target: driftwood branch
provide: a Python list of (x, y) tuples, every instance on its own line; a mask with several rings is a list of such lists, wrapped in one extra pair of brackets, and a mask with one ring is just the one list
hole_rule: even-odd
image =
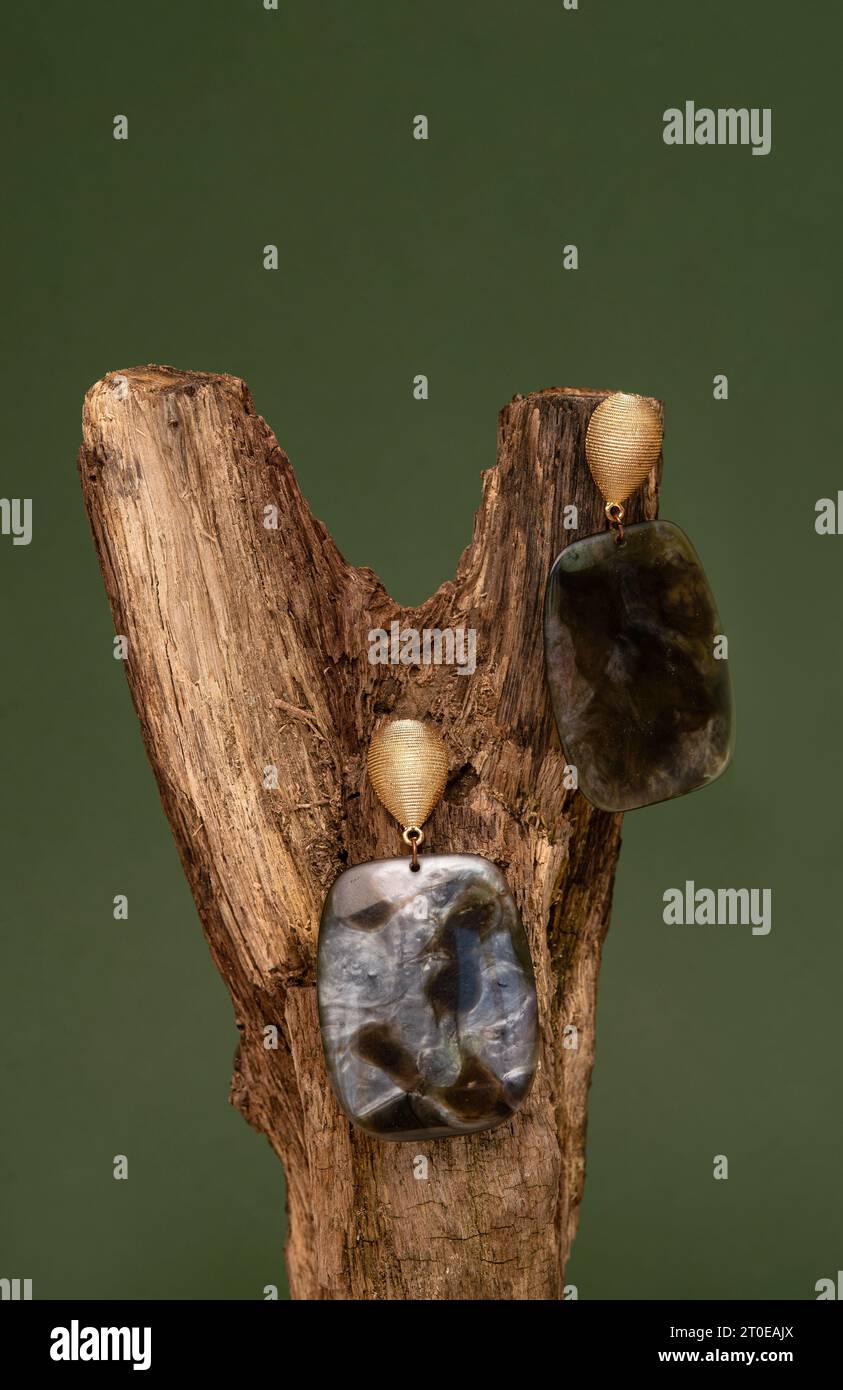
[[(231, 993), (241, 1036), (232, 1087), (232, 1101), (273, 1146), (286, 1169), (289, 1217), (287, 1257), (291, 1289), (297, 1298), (559, 1298), (583, 1189), (586, 1095), (593, 1061), (596, 981), (620, 841), (620, 818), (593, 810), (563, 783), (564, 764), (544, 683), (541, 610), (547, 570), (571, 532), (562, 529), (565, 505), (579, 507), (579, 536), (602, 528), (601, 504), (584, 464), (584, 429), (604, 393), (556, 389), (516, 398), (500, 413), (498, 464), (486, 473), (472, 540), (455, 575), (418, 609), (399, 609), (370, 570), (350, 567), (300, 496), (290, 463), (254, 406), (243, 381), (151, 365), (107, 376), (87, 394), (79, 466), (84, 496), (117, 632), (128, 638), (127, 674), (148, 754), (214, 960)], [(372, 731), (385, 716), (423, 717), (439, 724), (451, 755), (448, 788), (428, 828), (430, 850), (480, 853), (503, 867), (521, 909), (536, 969), (542, 1039), (539, 1069), (529, 1100), (513, 1122), (477, 1136), (415, 1145), (379, 1143), (351, 1129), (329, 1091), (317, 1026), (313, 967), (320, 910), (331, 880), (348, 865), (397, 852), (396, 831), (366, 782), (365, 755)], [(369, 664), (367, 636), (394, 621), (418, 629), (470, 627), (477, 631), (477, 670), (468, 678), (446, 665), (415, 667)], [(657, 514), (657, 470), (629, 508), (629, 521)], [(428, 1179), (415, 1177), (415, 1154), (428, 1157)], [(278, 1026), (278, 1049), (265, 1047), (267, 1024)], [(578, 1047), (562, 1046), (568, 1024), (576, 1027)], [(277, 530), (266, 526), (267, 507), (277, 507)]]

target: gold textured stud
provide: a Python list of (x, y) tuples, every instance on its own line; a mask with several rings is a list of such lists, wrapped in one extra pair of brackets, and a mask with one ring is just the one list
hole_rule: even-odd
[(612, 527), (620, 527), (624, 515), (623, 504), (645, 480), (658, 459), (661, 449), (663, 433), (660, 417), (650, 401), (638, 395), (619, 392), (606, 398), (594, 411), (589, 422), (585, 445), (587, 461), (594, 481), (604, 499), (607, 518)]
[(398, 719), (387, 724), (373, 736), (368, 753), (367, 766), (372, 785), (380, 801), (401, 826), (404, 840), (412, 849), (412, 868), (417, 867), (417, 850), (423, 839), (422, 827), (443, 794), (447, 780), (448, 756), (442, 737), (434, 727), (413, 719)]

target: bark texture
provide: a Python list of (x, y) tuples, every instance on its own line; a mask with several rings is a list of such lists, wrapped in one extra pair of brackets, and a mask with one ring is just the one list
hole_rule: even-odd
[[(558, 1299), (583, 1189), (587, 1090), (593, 1061), (597, 974), (620, 842), (620, 818), (595, 810), (562, 783), (564, 764), (544, 683), (541, 612), (545, 577), (566, 539), (603, 528), (602, 504), (584, 461), (588, 417), (607, 392), (555, 389), (517, 397), (500, 412), (498, 463), (486, 472), (472, 539), (455, 573), (418, 609), (400, 609), (371, 570), (350, 567), (302, 499), (289, 462), (239, 379), (148, 366), (110, 374), (86, 394), (79, 465), (84, 497), (116, 627), (128, 640), (127, 674), (147, 751), (212, 955), (231, 993), (240, 1037), (231, 1100), (272, 1145), (286, 1169), (289, 1230), (286, 1254), (293, 1297), (313, 1299)], [(399, 835), (366, 781), (365, 756), (371, 734), (385, 717), (435, 720), (451, 753), (448, 788), (427, 829), (426, 850), (479, 852), (503, 868), (523, 915), (536, 972), (542, 1039), (539, 1068), (531, 1096), (514, 1121), (482, 1135), (415, 1145), (379, 1143), (351, 1129), (328, 1088), (317, 1024), (314, 971), (320, 907), (333, 878), (350, 864), (400, 852)], [(468, 626), (477, 629), (477, 671), (467, 678), (448, 666), (394, 667), (369, 664), (367, 633), (394, 620), (418, 629)], [(656, 515), (658, 468), (626, 509), (629, 522)], [(563, 530), (564, 507), (579, 507), (579, 532)], [(268, 1023), (280, 1030), (277, 1051), (263, 1046)], [(429, 1159), (428, 1180), (413, 1176), (417, 1153)], [(578, 1029), (578, 1047), (562, 1046), (568, 1024)], [(277, 789), (264, 785), (270, 765), (279, 768)], [(277, 530), (263, 524), (271, 506), (277, 507)]]

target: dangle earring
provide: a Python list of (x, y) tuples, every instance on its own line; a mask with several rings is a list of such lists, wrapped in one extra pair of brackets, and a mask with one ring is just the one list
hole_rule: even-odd
[(530, 1089), (537, 1061), (537, 1012), (535, 983), (527, 940), (513, 896), (499, 868), (484, 858), (473, 854), (419, 855), (424, 825), (445, 789), (448, 759), (440, 734), (428, 724), (402, 719), (387, 724), (373, 737), (368, 756), (368, 772), (377, 797), (400, 824), (410, 855), (357, 865), (343, 872), (330, 889), (322, 914), (318, 940), (317, 987), (320, 1027), (328, 1072), (338, 1100), (349, 1119), (366, 1132), (385, 1140), (413, 1140), (463, 1135), (495, 1126), (513, 1116)]
[(556, 558), (547, 583), (544, 617), (546, 669), (554, 712), (567, 763), (576, 767), (579, 788), (594, 806), (614, 813), (681, 796), (714, 780), (725, 770), (731, 756), (733, 720), (731, 682), (714, 599), (698, 557), (684, 532), (668, 521), (656, 520), (623, 527), (624, 503), (644, 481), (661, 452), (662, 428), (658, 413), (647, 399), (619, 392), (602, 401), (590, 418), (584, 449), (593, 478), (604, 498), (608, 530), (572, 543)]

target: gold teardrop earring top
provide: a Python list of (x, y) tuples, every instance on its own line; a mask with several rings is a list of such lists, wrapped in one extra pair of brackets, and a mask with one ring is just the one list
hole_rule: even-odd
[(594, 480), (606, 503), (607, 516), (612, 507), (622, 510), (622, 504), (644, 481), (658, 459), (661, 450), (663, 431), (659, 414), (647, 399), (633, 394), (615, 393), (604, 400), (591, 415), (587, 431), (585, 446), (587, 460)]
[(420, 829), (441, 797), (447, 781), (448, 757), (442, 737), (434, 727), (413, 719), (399, 719), (388, 723), (372, 737), (367, 762), (370, 779), (378, 798), (404, 829)]

